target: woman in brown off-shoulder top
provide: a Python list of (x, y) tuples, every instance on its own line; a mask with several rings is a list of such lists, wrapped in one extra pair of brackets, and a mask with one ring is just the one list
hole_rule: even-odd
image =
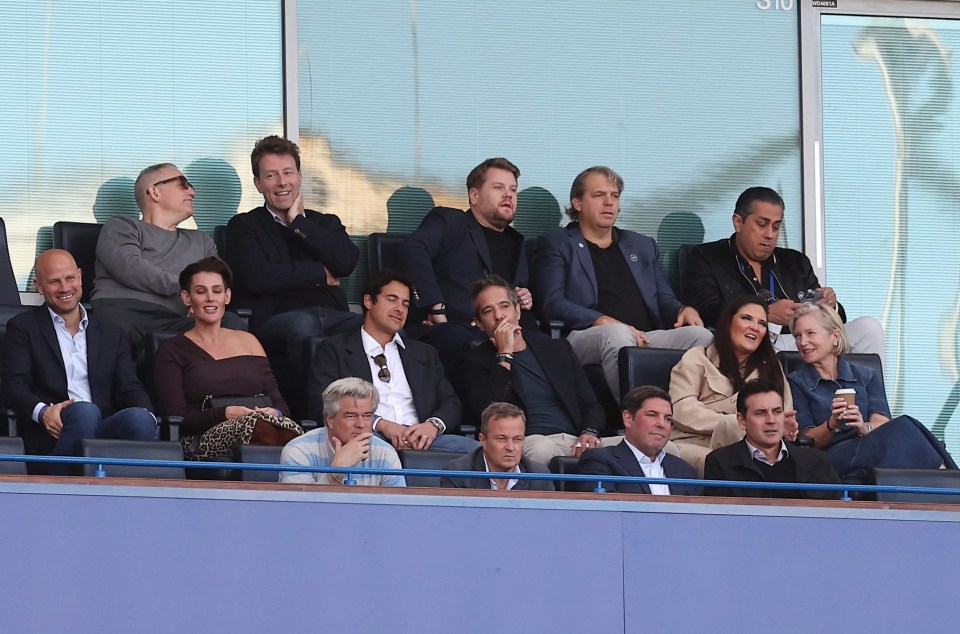
[[(289, 411), (278, 388), (263, 348), (255, 336), (247, 332), (221, 327), (221, 321), (231, 296), (232, 272), (220, 258), (209, 257), (186, 267), (180, 276), (181, 296), (196, 320), (193, 328), (161, 344), (157, 354), (156, 373), (157, 389), (165, 415), (182, 416), (181, 441), (187, 459), (207, 459), (222, 455), (232, 455), (237, 444), (261, 444), (282, 445), (304, 432), (297, 424), (284, 415)], [(205, 402), (211, 397), (249, 397), (258, 395), (268, 396), (272, 405), (253, 408), (237, 405), (212, 408)]]

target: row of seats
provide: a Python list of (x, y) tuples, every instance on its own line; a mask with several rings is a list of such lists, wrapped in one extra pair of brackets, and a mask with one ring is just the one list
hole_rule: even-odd
[[(83, 440), (83, 456), (89, 457), (168, 461), (182, 461), (184, 456), (178, 442), (146, 442), (96, 439)], [(960, 470), (876, 469), (872, 484), (887, 486), (946, 488), (960, 489)], [(107, 475), (111, 477), (170, 479), (184, 479), (186, 475), (184, 467), (164, 466), (157, 467), (117, 465), (101, 465)], [(400, 450), (399, 454), (402, 468), (438, 470), (464, 453), (438, 452), (411, 450)], [(960, 494), (949, 494), (889, 492), (876, 492), (874, 499), (881, 502), (903, 502), (945, 504), (960, 504)], [(279, 464), (282, 447), (245, 445), (240, 447), (236, 461), (248, 464)], [(571, 457), (555, 457), (549, 467), (554, 474), (578, 474), (578, 459)], [(238, 478), (248, 482), (277, 482), (278, 471), (244, 469)], [(413, 487), (440, 487), (440, 476), (408, 475), (406, 479), (407, 485)], [(23, 445), (20, 438), (0, 438), (0, 454), (23, 455)], [(26, 475), (25, 462), (0, 461), (0, 474)], [(101, 466), (95, 463), (84, 465), (84, 476), (93, 477)], [(567, 481), (555, 481), (557, 491), (573, 490)]]

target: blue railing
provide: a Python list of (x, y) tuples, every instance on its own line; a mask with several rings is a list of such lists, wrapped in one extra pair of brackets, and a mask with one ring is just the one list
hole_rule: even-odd
[[(526, 480), (541, 480), (596, 483), (593, 493), (607, 493), (604, 484), (616, 483), (681, 484), (702, 487), (729, 487), (745, 489), (828, 491), (839, 491), (842, 495), (841, 500), (851, 501), (850, 493), (858, 492), (873, 493), (902, 493), (944, 495), (960, 495), (960, 488), (880, 485), (823, 484), (729, 481), (671, 478), (656, 478), (625, 476), (602, 476), (586, 474), (514, 473), (509, 475), (509, 479)], [(281, 472), (292, 470), (288, 465), (234, 462), (217, 462), (131, 459), (125, 458), (48, 456), (0, 454), (0, 462), (48, 463), (69, 464), (96, 464), (95, 478), (108, 476), (105, 466), (127, 466), (136, 467), (266, 471)], [(490, 472), (425, 469), (388, 469), (297, 466), (294, 471), (304, 473), (326, 473), (345, 474), (344, 485), (357, 485), (356, 474), (409, 476), (473, 478), (490, 479)]]

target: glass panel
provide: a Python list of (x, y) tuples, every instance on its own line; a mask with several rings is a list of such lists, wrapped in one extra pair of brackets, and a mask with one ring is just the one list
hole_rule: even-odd
[(960, 157), (960, 105), (955, 98), (960, 72), (951, 59), (960, 49), (960, 23), (955, 21), (845, 16), (821, 16), (824, 186), (828, 283), (836, 288), (849, 316), (872, 315), (881, 318), (887, 333), (887, 389), (893, 411), (914, 416), (947, 440), (955, 455), (960, 449), (960, 429), (947, 423), (958, 420), (958, 330), (960, 294)]
[(782, 244), (801, 249), (798, 56), (797, 19), (792, 2), (680, 3), (674, 0), (606, 1), (583, 3), (430, 0), (415, 2), (346, 3), (332, 0), (298, 3), (300, 138), (304, 156), (306, 199), (312, 208), (337, 213), (354, 236), (377, 231), (411, 231), (433, 204), (466, 207), (465, 177), (472, 167), (489, 156), (507, 156), (522, 170), (517, 226), (528, 238), (567, 223), (562, 213), (574, 175), (590, 165), (606, 164), (619, 171), (626, 181), (620, 225), (659, 238), (663, 255), (671, 256), (680, 244), (720, 239), (732, 233), (731, 215), (736, 197), (744, 188), (762, 183), (781, 190), (789, 208)]
[(158, 0), (147, 3), (119, 0), (44, 2), (7, 0), (0, 26), (0, 136), (4, 141), (0, 170), (6, 179), (0, 198), (0, 214), (6, 223), (14, 267), (21, 289), (28, 282), (35, 250), (49, 245), (49, 226), (59, 220), (99, 222), (116, 213), (137, 214), (131, 186), (142, 167), (159, 162), (174, 161), (197, 186), (196, 211), (199, 225), (205, 229), (225, 221), (235, 213), (261, 204), (262, 199), (253, 187), (248, 156), (257, 137), (282, 132), (281, 3), (255, 0)]

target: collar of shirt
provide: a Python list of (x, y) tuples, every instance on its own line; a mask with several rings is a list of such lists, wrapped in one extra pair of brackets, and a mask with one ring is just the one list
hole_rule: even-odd
[[(264, 204), (264, 206), (274, 219), (278, 223), (285, 227), (289, 226), (284, 217), (283, 217), (270, 208), (268, 205)], [(298, 215), (305, 217), (305, 212)]]
[[(653, 461), (651, 459), (628, 441), (624, 438), (623, 442), (630, 448), (637, 460), (645, 477), (658, 478), (667, 478), (662, 466), (663, 460), (666, 454), (662, 448)], [(649, 483), (650, 493), (656, 495), (669, 495), (670, 491), (669, 486), (665, 484), (657, 484)]]
[(789, 451), (784, 441), (782, 439), (780, 451), (776, 460), (772, 462), (767, 458), (764, 452), (754, 446), (746, 439), (746, 443), (751, 456), (755, 460), (762, 462), (770, 466), (773, 466), (784, 458), (789, 455)]
[[(511, 490), (518, 483), (518, 479), (512, 478), (507, 481), (506, 489)], [(521, 473), (518, 463), (510, 472), (496, 472), (499, 473), (507, 474), (514, 473)], [(485, 470), (490, 473), (495, 473), (490, 471), (488, 462), (484, 453), (483, 456)], [(492, 477), (490, 480), (490, 485), (492, 490), (498, 490), (498, 486)], [(502, 477), (497, 479), (503, 479)]]
[[(381, 346), (371, 335), (366, 332), (365, 328), (361, 327), (361, 337), (362, 343), (365, 353), (368, 357), (376, 356), (378, 354), (385, 352), (385, 346)], [(399, 348), (405, 348), (405, 346), (402, 339), (398, 333), (396, 333), (391, 341)]]
[[(78, 307), (79, 307), (81, 317), (78, 328), (78, 332), (85, 332), (88, 327), (88, 317), (86, 311), (81, 303)], [(55, 325), (59, 325), (65, 329), (66, 325), (65, 320), (51, 309), (48, 304), (46, 307)]]
[(850, 364), (844, 358), (838, 357), (837, 380), (832, 380), (823, 378), (814, 366), (804, 363), (797, 372), (790, 375), (798, 375), (809, 388), (811, 390), (815, 389), (821, 381), (829, 381), (836, 384), (840, 381), (851, 383), (857, 383), (857, 378)]

